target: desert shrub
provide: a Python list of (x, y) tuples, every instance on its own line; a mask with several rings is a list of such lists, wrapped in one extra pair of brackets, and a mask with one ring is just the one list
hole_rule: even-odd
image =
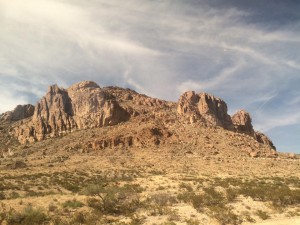
[(228, 202), (232, 202), (235, 201), (235, 200), (238, 196), (239, 195), (239, 191), (237, 189), (233, 188), (230, 188), (226, 189), (226, 197)]
[(191, 200), (195, 195), (196, 194), (192, 192), (188, 192), (186, 191), (182, 193), (179, 193), (177, 196), (177, 198), (178, 200), (186, 203), (189, 203)]
[(204, 206), (204, 200), (203, 195), (194, 195), (191, 197), (191, 201), (194, 208), (199, 210), (201, 208)]
[(170, 206), (173, 204), (177, 202), (177, 201), (175, 197), (167, 193), (157, 193), (152, 195), (146, 200), (145, 204), (146, 204), (148, 209), (150, 209), (151, 215), (162, 215), (172, 213), (171, 210), (169, 210), (168, 206)]
[(140, 207), (141, 203), (138, 197), (137, 192), (139, 191), (137, 186), (124, 185), (123, 187), (113, 186), (112, 187), (108, 186), (104, 187), (99, 185), (89, 185), (82, 191), (87, 195), (95, 197), (87, 200), (89, 206), (104, 213), (111, 214), (130, 214), (137, 210)]
[[(288, 206), (300, 204), (300, 188), (299, 190), (300, 184), (299, 179), (294, 177), (286, 178), (275, 177), (273, 178), (262, 178), (254, 180), (248, 180), (236, 178), (227, 178), (223, 179), (219, 178), (215, 178), (213, 181), (213, 186), (220, 186), (226, 189), (226, 198), (228, 202), (234, 201), (239, 194), (244, 196), (251, 197), (253, 200), (267, 202), (267, 201), (271, 202), (274, 207), (281, 208), (288, 207)], [(289, 186), (295, 187), (292, 190)]]
[(255, 219), (251, 217), (250, 213), (246, 211), (245, 211), (241, 213), (241, 218), (243, 218), (243, 221), (252, 222), (250, 223), (254, 223), (257, 221)]
[(103, 185), (95, 184), (91, 184), (83, 188), (83, 190), (81, 192), (82, 194), (90, 196), (95, 196), (96, 194), (96, 196), (100, 194), (105, 192), (105, 189)]
[(78, 225), (85, 224), (87, 220), (86, 217), (86, 215), (82, 212), (77, 212), (73, 217), (71, 221), (71, 224), (75, 225), (78, 224)]
[(187, 225), (200, 225), (200, 224), (199, 220), (193, 219), (189, 219), (185, 221)]
[(67, 200), (67, 201), (63, 203), (63, 207), (66, 208), (79, 208), (84, 206), (84, 204), (82, 202), (78, 201), (75, 199), (71, 200)]
[(221, 224), (240, 224), (241, 221), (239, 220), (238, 216), (233, 213), (230, 208), (229, 209), (226, 205), (228, 202), (227, 198), (221, 193), (217, 191), (212, 187), (208, 188), (203, 188), (204, 193), (198, 194), (197, 194), (193, 192), (186, 192), (182, 193), (177, 196), (178, 199), (187, 203), (191, 203), (195, 209), (200, 210), (204, 209), (205, 208), (209, 209), (209, 214), (213, 217), (217, 219)]
[(287, 185), (283, 184), (279, 185), (275, 185), (270, 183), (259, 183), (257, 184), (250, 183), (243, 185), (243, 186), (239, 191), (239, 193), (245, 196), (249, 196), (255, 200), (262, 201), (270, 201), (274, 207), (286, 207), (291, 205), (295, 205), (300, 203), (300, 190), (298, 189), (291, 190)]
[(14, 191), (12, 193), (11, 191), (9, 198), (11, 199), (15, 199), (20, 197), (19, 193), (18, 193)]
[(162, 186), (158, 186), (156, 189), (157, 191), (161, 191), (166, 189), (166, 187)]
[(52, 203), (50, 203), (48, 207), (48, 211), (51, 212), (53, 212), (57, 210), (59, 208), (57, 206)]
[(269, 219), (270, 217), (267, 213), (267, 212), (260, 210), (258, 210), (254, 213), (261, 218), (263, 220)]
[(236, 225), (241, 224), (242, 221), (241, 220), (237, 215), (232, 212), (230, 208), (226, 207), (220, 207), (219, 205), (209, 206), (211, 216), (212, 216), (217, 219), (220, 223), (222, 225), (228, 225), (226, 224)]
[(48, 219), (45, 213), (40, 209), (35, 209), (30, 206), (29, 206), (25, 208), (22, 213), (17, 213), (19, 212), (13, 211), (9, 212), (7, 219), (7, 224), (10, 225), (39, 225), (45, 223)]
[(100, 211), (101, 209), (102, 211), (102, 202), (97, 198), (88, 198), (87, 201), (87, 205), (90, 207)]
[(205, 194), (202, 195), (203, 200), (203, 204), (206, 206), (215, 206), (213, 205), (223, 206), (226, 202), (226, 200), (223, 194), (217, 191), (212, 187), (208, 188), (204, 188)]
[(180, 216), (176, 210), (170, 210), (168, 213), (168, 221), (171, 221), (169, 222), (174, 221), (180, 221)]
[(1, 190), (0, 192), (0, 200), (2, 200), (6, 199), (5, 195)]
[(171, 221), (168, 221), (161, 224), (162, 225), (176, 225), (176, 223)]
[(186, 189), (186, 191), (192, 192), (193, 191), (193, 187), (189, 184), (185, 183), (180, 183), (179, 188)]
[(177, 203), (177, 201), (175, 197), (168, 193), (158, 193), (151, 195), (150, 200), (152, 203), (162, 206), (166, 206), (171, 205), (175, 203)]
[(227, 178), (221, 179), (223, 178), (215, 178), (214, 181), (214, 186), (220, 186), (227, 189), (228, 188), (231, 186), (233, 186), (237, 187), (242, 185), (243, 183), (243, 179), (239, 178)]
[(192, 203), (193, 207), (199, 210), (202, 208), (212, 206), (219, 205), (217, 206), (223, 207), (226, 202), (226, 200), (222, 193), (221, 193), (217, 191), (213, 188), (204, 188), (204, 193), (200, 194), (196, 194), (193, 192), (187, 192), (181, 193), (176, 197), (181, 201), (182, 201), (186, 203)]
[(64, 188), (74, 193), (76, 193), (80, 191), (80, 186), (76, 184), (73, 184), (69, 182), (62, 182), (60, 185)]
[(132, 215), (130, 225), (140, 225), (144, 224), (145, 218), (146, 217), (140, 216), (135, 216), (137, 215), (133, 216)]

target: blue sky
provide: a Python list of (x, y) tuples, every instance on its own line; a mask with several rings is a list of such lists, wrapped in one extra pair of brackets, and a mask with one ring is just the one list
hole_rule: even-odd
[(232, 114), (239, 109), (245, 109), (251, 113), (255, 129), (266, 133), (273, 140), (279, 151), (300, 152), (300, 1), (284, 0), (241, 0), (128, 0), (124, 1), (84, 0), (0, 0), (0, 113), (14, 108), (16, 104), (35, 103), (45, 94), (48, 86), (55, 83), (65, 87), (82, 80), (94, 80), (101, 86), (114, 85), (131, 88), (154, 97), (176, 101), (184, 91), (209, 92), (225, 100), (229, 107), (229, 113)]

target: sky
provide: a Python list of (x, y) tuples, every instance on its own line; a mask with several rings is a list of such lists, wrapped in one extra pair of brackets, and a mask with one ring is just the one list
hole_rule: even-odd
[(0, 113), (11, 110), (18, 104), (35, 104), (45, 93), (49, 85), (56, 84), (66, 88), (74, 83), (84, 80), (93, 80), (103, 87), (112, 85), (130, 88), (153, 97), (174, 101), (185, 91), (207, 92), (223, 99), (227, 104), (231, 115), (241, 108), (251, 113), (254, 129), (268, 134), (280, 152), (300, 152), (300, 1), (296, 0), (137, 0), (88, 0), (0, 0)]

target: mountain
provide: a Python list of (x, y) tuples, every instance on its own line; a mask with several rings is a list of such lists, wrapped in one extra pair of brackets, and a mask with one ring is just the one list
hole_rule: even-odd
[(212, 225), (261, 223), (266, 224), (295, 224), (299, 223), (300, 185), (300, 164), (298, 155), (277, 152), (271, 140), (265, 135), (254, 130), (250, 114), (244, 110), (240, 110), (233, 115), (228, 115), (226, 101), (207, 93), (184, 92), (176, 102), (170, 102), (140, 94), (133, 90), (116, 87), (101, 87), (93, 81), (84, 81), (67, 88), (52, 85), (36, 105), (19, 105), (13, 110), (0, 115), (0, 224), (84, 224), (88, 225), (117, 224), (143, 224), (147, 225), (160, 224), (208, 224)]
[[(277, 157), (276, 149), (271, 140), (264, 134), (254, 131), (249, 113), (243, 110), (239, 111), (232, 116), (227, 114), (227, 104), (221, 99), (207, 93), (201, 93), (197, 94), (193, 91), (186, 92), (181, 95), (177, 103), (149, 97), (131, 90), (118, 87), (106, 87), (102, 88), (93, 81), (83, 81), (66, 89), (55, 85), (49, 87), (47, 92), (35, 106), (29, 105), (17, 106), (14, 110), (1, 115), (1, 123), (6, 125), (6, 129), (2, 129), (2, 136), (12, 140), (17, 139), (20, 144), (34, 143), (47, 139), (69, 135), (76, 131), (89, 130), (96, 128), (105, 128), (106, 135), (87, 137), (81, 145), (85, 151), (96, 150), (121, 146), (127, 148), (157, 146), (181, 146), (189, 151), (202, 155), (211, 154), (243, 154), (255, 156)], [(2, 152), (6, 152), (11, 142), (2, 142)]]

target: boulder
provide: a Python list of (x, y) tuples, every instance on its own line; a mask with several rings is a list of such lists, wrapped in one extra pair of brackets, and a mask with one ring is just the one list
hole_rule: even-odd
[(234, 127), (236, 132), (249, 134), (249, 135), (253, 136), (254, 134), (254, 130), (252, 125), (252, 121), (249, 113), (243, 110), (240, 110), (231, 117)]

